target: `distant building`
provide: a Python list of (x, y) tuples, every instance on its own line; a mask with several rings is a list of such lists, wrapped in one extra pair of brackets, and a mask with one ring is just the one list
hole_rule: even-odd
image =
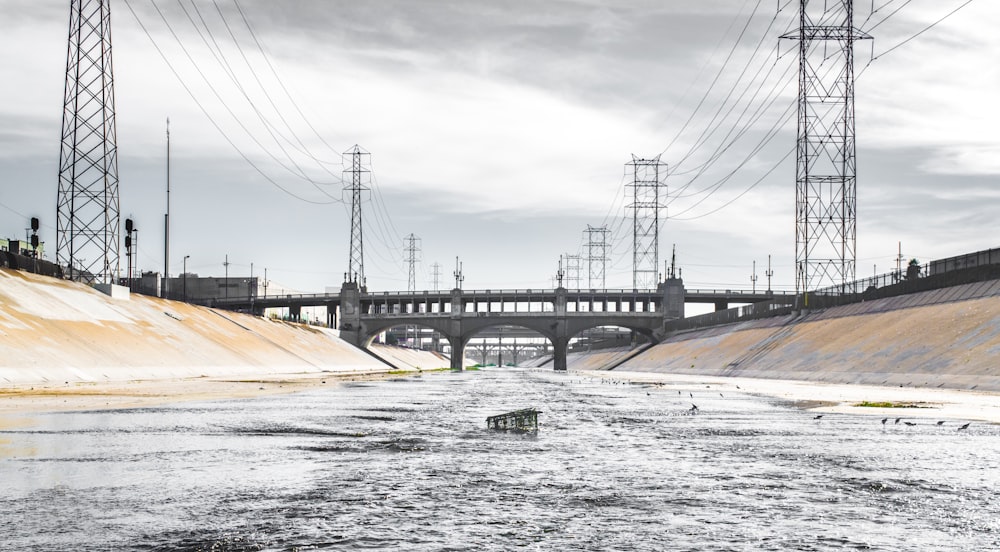
[(0, 251), (5, 251), (30, 257), (40, 258), (44, 258), (44, 243), (40, 243), (38, 247), (34, 248), (29, 241), (14, 239), (0, 239)]
[(258, 277), (201, 277), (193, 273), (188, 273), (164, 280), (168, 287), (170, 298), (202, 303), (206, 303), (213, 300), (229, 298), (257, 298), (260, 294)]

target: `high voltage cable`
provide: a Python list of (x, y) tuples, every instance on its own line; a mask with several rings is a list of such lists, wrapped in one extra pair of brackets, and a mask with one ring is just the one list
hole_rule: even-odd
[[(273, 135), (271, 135), (288, 160), (300, 171), (297, 173), (286, 165), (262, 144), (255, 134), (250, 131), (242, 121), (232, 110), (195, 60), (166, 17), (155, 0), (149, 0), (156, 10), (167, 29), (174, 38), (180, 48), (199, 75), (227, 112), (250, 139), (274, 161), (291, 174), (310, 182), (322, 194), (334, 199), (314, 181), (304, 174), (292, 158), (287, 153)], [(252, 107), (257, 110), (252, 101), (247, 98)], [(265, 123), (265, 129), (269, 126)]]
[(187, 93), (209, 121), (237, 153), (259, 174), (267, 181), (286, 194), (303, 202), (314, 204), (328, 204), (341, 202), (341, 199), (331, 198), (327, 201), (317, 201), (299, 195), (284, 187), (263, 171), (229, 136), (212, 116), (183, 79), (153, 37), (133, 8), (129, 0), (125, 0), (125, 4), (161, 58)]
[(319, 167), (339, 181), (342, 182), (322, 161), (310, 152), (305, 144), (292, 127), (276, 104), (251, 63), (248, 58), (217, 1), (218, 0), (212, 0), (218, 14), (250, 72), (274, 111), (293, 137), (303, 149), (300, 149), (288, 139), (282, 136), (288, 143), (298, 151), (316, 162)]
[[(282, 136), (276, 126), (270, 123), (258, 107), (255, 101), (251, 98), (246, 89), (236, 76), (235, 71), (223, 52), (211, 30), (202, 16), (196, 4), (193, 6), (208, 35), (207, 39), (183, 3), (179, 1), (179, 6), (209, 51), (220, 65), (237, 89), (241, 93), (276, 145), (295, 168), (299, 177), (315, 185), (332, 184), (325, 182), (319, 182), (309, 177), (298, 163), (288, 152), (277, 137), (294, 146), (286, 137)], [(245, 55), (242, 56), (251, 72), (256, 78), (256, 74)], [(257, 83), (268, 99), (270, 98), (258, 77)], [(236, 39), (230, 30), (230, 35), (238, 49), (242, 52)], [(277, 111), (276, 107), (272, 101), (271, 106)], [(209, 37), (213, 44), (209, 44)], [(279, 112), (279, 118), (283, 118)]]
[[(719, 125), (713, 126), (722, 111), (728, 103), (737, 87), (739, 86), (751, 65), (752, 59), (760, 50), (760, 48), (769, 35), (769, 32), (777, 18), (777, 14), (774, 15), (754, 49), (750, 55), (751, 59), (747, 62), (722, 101), (706, 127), (701, 133), (689, 150), (682, 158), (674, 163), (675, 169), (683, 165), (697, 149), (701, 147)], [(759, 69), (758, 71), (747, 85), (748, 88), (757, 77), (763, 69)], [(756, 10), (748, 20), (747, 25), (748, 27)], [(740, 38), (741, 40), (743, 35), (741, 32)], [(738, 44), (734, 46), (734, 50)]]
[[(797, 101), (791, 101), (782, 115), (744, 159), (741, 163), (711, 186), (701, 192), (708, 191), (708, 194), (692, 205), (670, 218), (675, 219), (699, 205), (713, 195), (725, 184), (735, 176), (738, 171), (777, 136), (784, 124), (791, 119), (795, 113), (794, 109), (797, 105)], [(758, 181), (751, 184), (747, 189), (736, 196), (741, 197), (763, 180), (762, 176)], [(708, 213), (690, 217), (682, 220), (693, 220), (718, 211), (720, 207)], [(834, 67), (827, 67), (824, 78), (828, 77)], [(764, 176), (768, 175), (776, 169), (778, 165), (774, 165)], [(776, 95), (771, 100), (770, 105), (780, 96)], [(826, 58), (816, 69), (817, 70), (825, 64)], [(734, 201), (728, 201), (723, 206), (727, 206)], [(788, 157), (787, 153), (782, 160)], [(832, 105), (829, 109), (833, 109)]]
[[(298, 103), (288, 90), (283, 81), (271, 62), (270, 58), (245, 14), (238, 0), (232, 0), (241, 16), (248, 30), (263, 58), (288, 99), (307, 126), (326, 147), (338, 157), (341, 156), (340, 152), (330, 145), (315, 128), (302, 111)], [(331, 164), (335, 164), (335, 162), (325, 162)]]
[(694, 109), (689, 117), (682, 127), (659, 155), (663, 155), (683, 133), (695, 116), (704, 102), (709, 96), (712, 90), (724, 71), (751, 22), (762, 1), (758, 0), (734, 44), (723, 63), (720, 67), (705, 93)]
[(869, 65), (876, 60), (902, 46), (926, 32), (950, 17), (963, 8), (970, 4), (974, 0), (966, 0), (965, 2), (920, 31), (892, 47), (875, 56), (869, 61)]

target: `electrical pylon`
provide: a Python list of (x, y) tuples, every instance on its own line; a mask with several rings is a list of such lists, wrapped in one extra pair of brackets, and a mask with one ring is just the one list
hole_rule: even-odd
[(595, 289), (595, 284), (600, 283), (600, 289), (606, 289), (606, 266), (608, 255), (608, 236), (610, 232), (606, 226), (596, 227), (589, 225), (585, 231), (586, 239), (585, 243), (587, 252), (586, 259), (588, 271), (587, 275), (588, 289)]
[(363, 192), (370, 190), (368, 184), (370, 180), (370, 153), (356, 145), (345, 153), (345, 163), (349, 168), (344, 169), (346, 186), (343, 191), (349, 192), (351, 199), (351, 224), (350, 253), (347, 276), (348, 281), (353, 281), (365, 285), (363, 243), (362, 209)]
[(71, 0), (66, 77), (64, 92), (57, 205), (57, 263), (67, 268), (70, 279), (93, 283), (113, 283), (119, 271), (119, 188), (112, 58), (110, 8), (108, 0)]
[(854, 27), (853, 0), (830, 0), (818, 1), (800, 0), (799, 28), (781, 38), (797, 40), (799, 51), (799, 82), (796, 181), (796, 292), (805, 294), (804, 306), (808, 306), (808, 291), (837, 286), (844, 292), (847, 284), (855, 280), (856, 246), (856, 179), (854, 85), (854, 41), (872, 38)]
[(567, 254), (565, 255), (566, 263), (566, 285), (567, 289), (579, 289), (581, 280), (581, 255), (577, 254)]
[(632, 161), (626, 165), (631, 169), (633, 180), (627, 186), (633, 188), (633, 202), (628, 206), (633, 212), (633, 289), (652, 289), (658, 284), (658, 243), (660, 212), (663, 207), (660, 188), (665, 188), (663, 181), (666, 175), (666, 164), (660, 161), (660, 156), (650, 159), (643, 159), (633, 155)]
[(405, 239), (406, 244), (404, 250), (405, 255), (404, 259), (408, 266), (408, 280), (407, 291), (412, 292), (416, 291), (416, 263), (420, 260), (419, 256), (420, 252), (420, 238), (411, 233)]
[(440, 271), (441, 265), (437, 261), (431, 265), (432, 271), (432, 288), (435, 292), (439, 291), (439, 285), (441, 273)]

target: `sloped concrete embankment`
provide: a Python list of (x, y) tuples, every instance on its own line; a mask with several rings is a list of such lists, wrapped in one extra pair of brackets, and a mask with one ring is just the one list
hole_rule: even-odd
[(832, 308), (798, 317), (788, 316), (706, 329), (676, 335), (619, 366), (618, 370), (700, 375), (798, 380), (819, 382), (1000, 391), (1000, 281), (994, 280), (932, 291)]
[(398, 369), (427, 370), (450, 368), (450, 361), (448, 357), (434, 352), (408, 348), (376, 344), (371, 344), (369, 349), (372, 353)]
[(2, 268), (0, 272), (0, 386), (39, 383), (149, 380), (200, 377), (251, 377), (260, 375), (387, 372), (392, 367), (340, 340), (332, 330), (282, 322), (133, 294), (129, 300), (115, 300), (80, 284)]

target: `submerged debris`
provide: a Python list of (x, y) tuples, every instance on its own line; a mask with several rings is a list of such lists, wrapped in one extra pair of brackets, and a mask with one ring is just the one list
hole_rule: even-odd
[(534, 408), (528, 408), (494, 416), (487, 417), (487, 428), (491, 430), (537, 431), (538, 427), (537, 415), (540, 411)]

